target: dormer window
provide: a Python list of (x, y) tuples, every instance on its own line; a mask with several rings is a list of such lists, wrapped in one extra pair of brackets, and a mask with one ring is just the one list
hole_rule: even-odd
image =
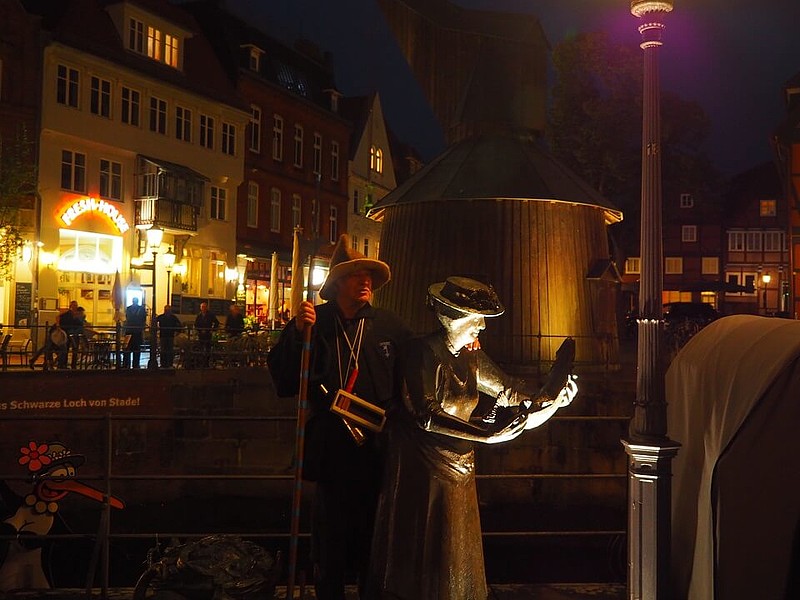
[(181, 36), (166, 31), (161, 27), (143, 21), (137, 18), (131, 17), (128, 21), (128, 50), (165, 64), (176, 69), (180, 68), (181, 60), (180, 54), (181, 42)]
[(256, 72), (260, 72), (260, 65), (261, 57), (263, 53), (259, 48), (252, 46), (249, 49), (249, 61), (248, 66), (251, 71)]

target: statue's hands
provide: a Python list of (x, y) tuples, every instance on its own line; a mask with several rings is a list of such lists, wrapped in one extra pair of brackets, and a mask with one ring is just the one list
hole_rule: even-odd
[(557, 397), (555, 401), (559, 408), (569, 406), (577, 394), (578, 390), (577, 379), (577, 375), (573, 374), (570, 374), (565, 385)]
[(524, 412), (520, 412), (506, 425), (499, 429), (487, 439), (487, 443), (500, 443), (512, 440), (521, 434), (525, 430), (528, 419), (528, 414)]

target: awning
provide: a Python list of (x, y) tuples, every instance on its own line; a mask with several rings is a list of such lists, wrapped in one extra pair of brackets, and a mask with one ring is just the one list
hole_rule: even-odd
[(140, 158), (153, 164), (166, 171), (188, 178), (197, 179), (206, 182), (211, 182), (210, 178), (186, 166), (175, 163), (158, 158), (151, 157), (143, 155), (139, 155)]

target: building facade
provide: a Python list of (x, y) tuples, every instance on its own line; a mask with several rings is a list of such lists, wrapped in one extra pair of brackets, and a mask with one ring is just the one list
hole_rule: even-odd
[(298, 227), (305, 243), (304, 254), (318, 256), (312, 278), (314, 283), (321, 284), (333, 245), (347, 225), (347, 173), (351, 124), (338, 112), (339, 94), (335, 87), (330, 59), (308, 42), (290, 48), (219, 8), (216, 3), (200, 1), (187, 5), (214, 44), (215, 50), (231, 81), (249, 105), (249, 122), (246, 132), (243, 180), (237, 191), (237, 250), (243, 269), (240, 301), (246, 303), (246, 313), (263, 324), (277, 325), (290, 308), (293, 235)]
[[(244, 135), (249, 115), (190, 16), (169, 3), (156, 0), (96, 3), (76, 0), (64, 6), (32, 4), (31, 12), (41, 17), (48, 34), (43, 50), (39, 161), (40, 214), (35, 298), (39, 324), (54, 321), (73, 299), (86, 309), (88, 321), (97, 326), (113, 324), (120, 308), (138, 295), (151, 312), (170, 301), (179, 314), (194, 315), (201, 300), (210, 300), (219, 313), (232, 295), (236, 280), (235, 193), (242, 180)], [(153, 228), (163, 229), (163, 238), (156, 248), (147, 247), (146, 230)], [(116, 277), (125, 293), (119, 300), (112, 293)], [(167, 252), (176, 255), (174, 268), (163, 261)]]
[(786, 217), (788, 221), (787, 252), (788, 267), (785, 273), (785, 288), (781, 288), (781, 294), (786, 293), (785, 304), (790, 317), (795, 319), (800, 318), (800, 72), (787, 82), (783, 89), (786, 109), (786, 117), (777, 130), (774, 137), (774, 147), (777, 164), (780, 172), (782, 191), (786, 199)]
[(343, 98), (340, 104), (342, 113), (354, 124), (350, 145), (350, 154), (348, 158), (348, 195), (351, 201), (347, 211), (347, 228), (354, 248), (368, 257), (379, 257), (381, 224), (377, 221), (367, 216), (368, 210), (396, 187), (397, 183), (394, 169), (395, 162), (378, 92), (368, 96)]

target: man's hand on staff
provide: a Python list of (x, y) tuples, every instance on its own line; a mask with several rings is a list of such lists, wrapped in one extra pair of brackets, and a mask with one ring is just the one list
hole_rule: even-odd
[(300, 307), (296, 317), (295, 325), (298, 332), (303, 332), (306, 326), (313, 326), (316, 321), (316, 312), (313, 304), (309, 301), (303, 301), (300, 305)]

